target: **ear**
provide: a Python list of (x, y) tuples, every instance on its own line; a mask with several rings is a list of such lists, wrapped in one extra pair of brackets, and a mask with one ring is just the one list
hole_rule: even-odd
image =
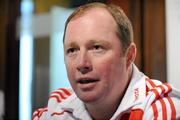
[(132, 66), (130, 65), (134, 62), (136, 55), (136, 46), (134, 42), (132, 42), (129, 46), (127, 50), (126, 57), (126, 64), (128, 69), (130, 67), (128, 66)]

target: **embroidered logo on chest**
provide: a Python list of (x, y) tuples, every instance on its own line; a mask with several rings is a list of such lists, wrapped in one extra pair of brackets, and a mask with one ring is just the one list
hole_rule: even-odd
[(140, 89), (136, 88), (134, 90), (134, 95), (135, 101), (138, 100), (139, 96), (139, 90)]

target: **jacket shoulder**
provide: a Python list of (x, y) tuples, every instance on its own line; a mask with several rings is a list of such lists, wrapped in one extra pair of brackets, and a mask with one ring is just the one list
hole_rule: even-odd
[(72, 95), (73, 91), (71, 89), (65, 88), (60, 88), (56, 90), (51, 93), (49, 98), (47, 107), (42, 108), (38, 109), (35, 111), (34, 112), (32, 118), (32, 120), (44, 120), (42, 119), (47, 118), (53, 114), (53, 110), (55, 110), (59, 103), (60, 104), (64, 104), (62, 103), (66, 101), (66, 99), (67, 99)]
[(154, 117), (154, 119), (175, 119), (180, 118), (180, 93), (177, 89), (173, 88), (170, 84), (166, 83), (162, 83), (162, 82), (156, 80), (146, 79), (147, 91), (147, 97), (150, 102), (151, 100), (149, 107), (146, 108), (148, 108), (144, 114), (144, 115), (147, 120), (147, 116), (151, 116), (151, 118)]

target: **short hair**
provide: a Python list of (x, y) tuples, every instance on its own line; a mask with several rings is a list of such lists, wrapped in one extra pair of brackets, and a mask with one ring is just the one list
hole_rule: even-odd
[(65, 35), (67, 26), (70, 21), (76, 18), (81, 16), (90, 9), (95, 8), (104, 8), (111, 14), (115, 21), (117, 25), (117, 28), (116, 33), (122, 45), (122, 49), (123, 53), (125, 53), (130, 44), (133, 40), (133, 30), (132, 25), (130, 21), (126, 15), (125, 14), (121, 7), (113, 4), (106, 4), (98, 2), (94, 2), (92, 3), (86, 4), (79, 7), (69, 16), (65, 24), (64, 36), (63, 37), (63, 43), (65, 40)]

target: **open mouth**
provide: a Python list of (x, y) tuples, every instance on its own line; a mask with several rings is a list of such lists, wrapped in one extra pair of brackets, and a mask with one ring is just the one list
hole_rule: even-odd
[(77, 81), (78, 83), (83, 84), (87, 84), (96, 82), (100, 81), (97, 79), (81, 79)]

